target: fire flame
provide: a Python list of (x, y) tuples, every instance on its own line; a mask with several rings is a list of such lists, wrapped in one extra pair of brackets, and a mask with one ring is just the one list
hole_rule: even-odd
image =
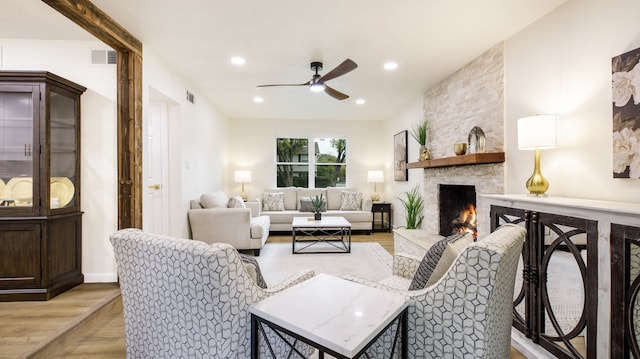
[(470, 204), (468, 208), (461, 212), (459, 216), (456, 221), (458, 224), (458, 229), (457, 229), (459, 233), (463, 232), (467, 232), (471, 233), (475, 236), (477, 233), (476, 210), (474, 205)]

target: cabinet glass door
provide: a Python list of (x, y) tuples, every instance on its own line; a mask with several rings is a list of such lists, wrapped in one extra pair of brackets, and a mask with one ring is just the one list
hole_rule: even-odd
[(51, 91), (50, 96), (50, 189), (50, 200), (49, 204), (51, 209), (74, 207), (77, 201), (76, 196), (78, 185), (77, 176), (78, 178), (76, 158), (78, 149), (77, 136), (77, 111), (78, 107), (75, 99), (58, 92)]
[(34, 187), (33, 183), (34, 169), (34, 150), (33, 146), (34, 132), (34, 114), (35, 92), (32, 86), (9, 86), (0, 93), (0, 207), (33, 207), (33, 197)]

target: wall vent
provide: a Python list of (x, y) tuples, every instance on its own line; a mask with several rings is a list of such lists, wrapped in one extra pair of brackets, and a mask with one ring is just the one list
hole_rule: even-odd
[(117, 53), (113, 50), (91, 50), (91, 64), (116, 64)]
[(195, 102), (195, 99), (194, 94), (187, 90), (186, 93), (186, 98), (188, 102), (193, 103)]

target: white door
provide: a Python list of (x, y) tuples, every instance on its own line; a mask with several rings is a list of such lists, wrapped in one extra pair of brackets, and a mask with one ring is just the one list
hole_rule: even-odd
[(167, 149), (168, 145), (167, 126), (168, 122), (167, 103), (163, 102), (151, 102), (149, 105), (149, 112), (148, 120), (146, 124), (146, 136), (143, 165), (144, 184), (143, 217), (143, 228), (146, 232), (169, 235), (168, 216), (168, 186), (166, 185), (168, 174), (168, 153)]

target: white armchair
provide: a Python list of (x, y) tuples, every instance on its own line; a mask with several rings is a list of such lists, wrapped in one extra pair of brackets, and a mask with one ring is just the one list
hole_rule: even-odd
[(243, 202), (241, 207), (233, 208), (228, 208), (228, 199), (224, 193), (219, 192), (211, 194), (218, 197), (217, 203), (209, 200), (203, 195), (200, 201), (192, 200), (190, 204), (191, 209), (187, 211), (193, 239), (207, 243), (227, 243), (239, 250), (253, 250), (254, 254), (258, 255), (268, 238), (270, 227), (270, 217), (260, 215), (260, 201)]
[[(517, 266), (526, 230), (516, 225), (506, 224), (486, 237), (465, 247), (445, 274), (438, 281), (422, 290), (408, 291), (409, 285), (421, 259), (409, 256), (394, 255), (394, 276), (375, 283), (352, 277), (346, 278), (368, 285), (405, 294), (410, 300), (408, 315), (408, 358), (478, 358), (497, 359), (510, 357), (510, 338), (512, 318), (512, 303)], [(383, 355), (388, 358), (392, 337), (385, 336), (381, 342), (371, 348), (370, 356), (375, 357)]]
[[(115, 254), (123, 301), (127, 358), (248, 358), (250, 354), (250, 305), (286, 288), (312, 277), (314, 272), (304, 271), (269, 289), (260, 288), (247, 273), (237, 251), (229, 245), (224, 243), (206, 244), (202, 242), (151, 234), (133, 228), (115, 232), (110, 238)], [(272, 333), (268, 333), (271, 342), (275, 339), (277, 344), (274, 349), (278, 357), (286, 357), (288, 352), (287, 346)], [(301, 344), (296, 347), (308, 356), (312, 353), (312, 348)]]

